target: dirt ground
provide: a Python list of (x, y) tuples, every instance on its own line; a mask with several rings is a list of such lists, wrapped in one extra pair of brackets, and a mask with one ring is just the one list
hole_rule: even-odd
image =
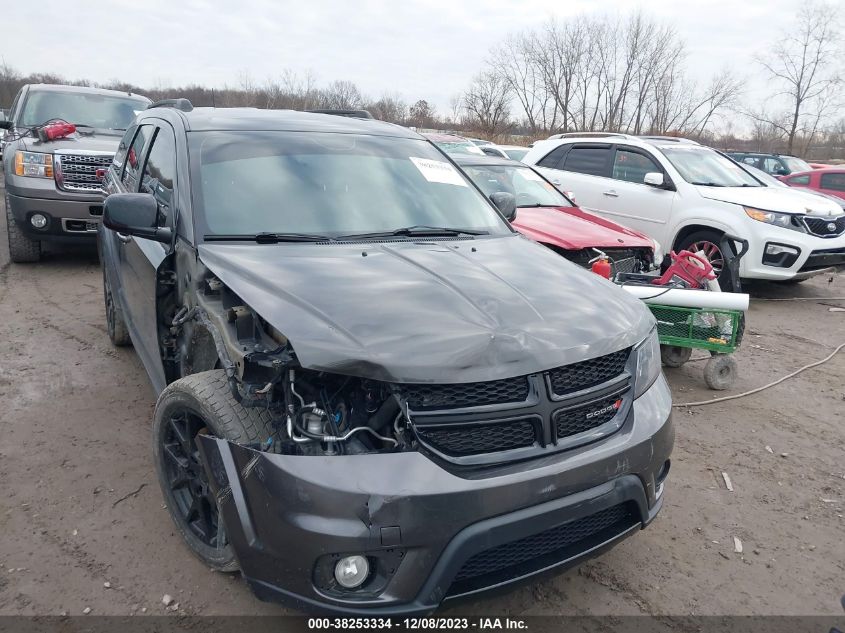
[[(211, 572), (190, 554), (175, 532), (163, 503), (151, 460), (150, 424), (155, 397), (134, 350), (111, 348), (105, 329), (100, 268), (94, 252), (62, 250), (50, 254), (38, 265), (9, 265), (4, 222), (0, 222), (0, 605), (0, 615), (80, 614), (87, 606), (94, 615), (163, 614), (162, 595), (172, 594), (184, 614), (281, 614), (281, 606), (259, 602), (238, 577)], [(839, 600), (845, 585), (845, 350), (826, 364), (763, 393), (726, 403), (675, 412), (677, 440), (663, 511), (654, 524), (601, 558), (558, 577), (491, 599), (460, 607), (460, 612), (484, 615), (590, 615), (841, 614)], [(830, 353), (845, 337), (845, 313), (828, 311), (834, 305), (845, 307), (845, 301), (765, 301), (761, 298), (845, 297), (845, 276), (830, 282), (824, 277), (791, 287), (762, 284), (754, 287), (747, 336), (737, 356), (741, 374), (732, 394), (759, 386)], [(701, 379), (702, 362), (666, 371), (677, 403), (714, 398)], [(729, 473), (734, 491), (726, 490), (721, 473)], [(745, 553), (735, 553), (734, 536), (740, 539)]]

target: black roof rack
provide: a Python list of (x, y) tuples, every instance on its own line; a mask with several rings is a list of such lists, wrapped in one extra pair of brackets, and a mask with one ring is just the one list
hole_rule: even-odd
[(166, 99), (155, 102), (147, 106), (147, 109), (150, 109), (160, 107), (171, 107), (186, 112), (191, 112), (194, 108), (190, 100), (183, 98), (176, 98), (174, 99)]
[(363, 119), (375, 119), (369, 111), (361, 109), (311, 109), (306, 112), (313, 113), (326, 114)]

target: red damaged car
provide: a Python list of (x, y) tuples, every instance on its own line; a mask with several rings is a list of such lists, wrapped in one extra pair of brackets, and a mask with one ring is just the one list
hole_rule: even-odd
[(614, 275), (619, 272), (647, 272), (662, 259), (657, 243), (643, 234), (578, 208), (575, 204), (539, 173), (526, 164), (511, 160), (486, 156), (452, 155), (453, 159), (487, 196), (500, 192), (510, 193), (516, 198), (517, 214), (511, 225), (521, 233), (545, 245), (571, 261), (585, 267), (598, 255), (597, 249), (608, 255)]

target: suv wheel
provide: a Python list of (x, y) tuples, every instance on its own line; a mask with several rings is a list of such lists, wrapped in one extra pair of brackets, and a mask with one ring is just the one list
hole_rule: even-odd
[(731, 291), (730, 273), (727, 269), (725, 259), (720, 247), (722, 236), (720, 232), (713, 230), (701, 230), (690, 234), (677, 244), (676, 251), (687, 250), (694, 253), (702, 251), (718, 276), (718, 280), (723, 291)]
[(40, 241), (33, 240), (23, 233), (12, 215), (8, 192), (5, 197), (5, 203), (7, 227), (7, 233), (10, 257), (10, 260), (15, 263), (31, 263), (40, 261), (41, 257), (41, 245)]
[(105, 269), (103, 269), (103, 280), (104, 300), (108, 335), (112, 343), (116, 346), (126, 346), (131, 344), (131, 339), (125, 321), (121, 307), (114, 297)]
[(224, 370), (212, 370), (185, 377), (170, 384), (160, 395), (156, 405), (153, 432), (156, 470), (169, 513), (192, 552), (207, 565), (218, 571), (237, 571), (238, 565), (228, 540), (225, 527), (199, 455), (196, 439), (199, 434), (206, 434), (239, 443), (254, 443), (265, 441), (272, 433), (270, 415), (266, 409), (243, 407), (233, 399)]

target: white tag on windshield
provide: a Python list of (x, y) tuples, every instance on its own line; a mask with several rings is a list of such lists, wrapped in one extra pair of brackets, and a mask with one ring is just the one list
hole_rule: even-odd
[(416, 157), (409, 157), (409, 159), (417, 168), (424, 177), (430, 182), (449, 184), (467, 187), (467, 184), (454, 167), (447, 162)]

